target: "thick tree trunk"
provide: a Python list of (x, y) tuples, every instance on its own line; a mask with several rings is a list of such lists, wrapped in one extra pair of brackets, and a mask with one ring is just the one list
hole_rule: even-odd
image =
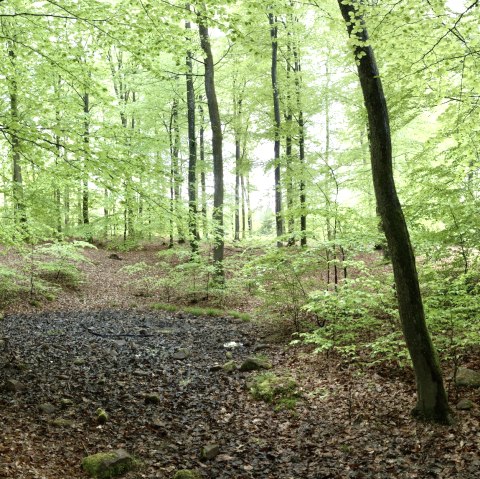
[(199, 16), (199, 31), (201, 46), (204, 52), (205, 82), (205, 89), (208, 105), (211, 129), (212, 131), (212, 147), (214, 182), (214, 202), (213, 221), (214, 243), (213, 256), (216, 273), (215, 280), (219, 283), (224, 283), (224, 270), (223, 266), (224, 250), (224, 221), (223, 217), (224, 199), (223, 156), (223, 137), (219, 110), (215, 86), (214, 71), (214, 64), (208, 29), (205, 17)]
[(272, 12), (268, 16), (269, 20), (272, 52), (271, 59), (271, 78), (273, 93), (274, 119), (274, 162), (275, 168), (274, 172), (275, 180), (275, 210), (276, 224), (277, 246), (281, 247), (283, 245), (281, 238), (284, 233), (284, 227), (282, 205), (281, 172), (280, 151), (281, 139), (280, 135), (281, 121), (280, 102), (278, 84), (278, 74), (277, 70), (278, 56), (278, 28), (276, 24), (276, 19)]
[(414, 256), (404, 215), (397, 195), (393, 176), (391, 139), (387, 106), (381, 80), (372, 48), (368, 44), (368, 35), (362, 18), (358, 12), (356, 2), (348, 4), (338, 0), (340, 9), (347, 26), (348, 33), (355, 36), (355, 57), (369, 122), (371, 159), (374, 187), (379, 213), (382, 219), (392, 260), (401, 321), (405, 338), (415, 372), (417, 388), (417, 404), (412, 413), (420, 418), (446, 424), (451, 422), (451, 412), (444, 387), (440, 366), (426, 324)]
[[(197, 193), (196, 174), (197, 152), (196, 132), (195, 123), (195, 94), (193, 78), (192, 53), (188, 51), (186, 57), (186, 67), (187, 71), (186, 76), (187, 102), (188, 134), (189, 152), (188, 175), (188, 196), (189, 206), (188, 223), (190, 244), (192, 253), (198, 252), (198, 245), (199, 237), (197, 227)], [(187, 32), (191, 30), (191, 24), (188, 20), (185, 24)], [(190, 12), (190, 6), (187, 2), (186, 9)]]

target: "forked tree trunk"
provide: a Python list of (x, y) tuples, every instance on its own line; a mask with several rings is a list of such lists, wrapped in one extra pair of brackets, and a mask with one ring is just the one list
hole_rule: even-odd
[(224, 282), (224, 270), (223, 266), (224, 250), (224, 220), (223, 216), (224, 200), (223, 157), (223, 137), (219, 110), (215, 86), (214, 71), (214, 63), (211, 48), (208, 28), (206, 25), (206, 19), (201, 15), (199, 15), (199, 31), (201, 46), (204, 53), (205, 83), (205, 89), (209, 112), (210, 122), (212, 133), (212, 147), (214, 182), (214, 196), (213, 225), (214, 240), (213, 255), (215, 270), (215, 281), (220, 284)]
[(447, 398), (438, 359), (427, 328), (414, 256), (404, 215), (397, 195), (393, 176), (391, 139), (387, 106), (381, 80), (372, 48), (368, 44), (368, 34), (359, 10), (359, 3), (338, 0), (340, 9), (347, 26), (348, 33), (355, 36), (355, 57), (369, 122), (371, 161), (374, 187), (378, 210), (382, 220), (392, 260), (401, 321), (405, 338), (415, 371), (417, 390), (417, 403), (412, 413), (419, 418), (445, 424), (451, 423), (452, 417)]

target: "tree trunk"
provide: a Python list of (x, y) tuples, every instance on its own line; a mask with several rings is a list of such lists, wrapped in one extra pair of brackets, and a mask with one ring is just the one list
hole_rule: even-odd
[[(199, 238), (197, 228), (197, 200), (196, 196), (197, 192), (196, 177), (197, 149), (195, 121), (195, 94), (193, 78), (192, 53), (189, 50), (186, 55), (186, 66), (187, 70), (186, 77), (187, 99), (188, 135), (189, 151), (188, 176), (188, 196), (189, 206), (188, 223), (190, 242), (192, 253), (198, 252), (198, 242)], [(186, 20), (185, 27), (188, 33), (191, 29), (191, 23)], [(187, 11), (190, 12), (190, 6), (187, 2), (186, 7)]]
[(451, 423), (452, 418), (437, 356), (426, 325), (414, 256), (405, 219), (397, 194), (393, 176), (391, 139), (387, 106), (381, 80), (372, 48), (368, 44), (368, 35), (363, 19), (356, 8), (358, 3), (346, 4), (341, 0), (337, 0), (350, 36), (355, 36), (355, 57), (358, 67), (358, 72), (368, 116), (370, 135), (370, 146), (373, 180), (378, 209), (383, 223), (392, 260), (401, 321), (405, 338), (415, 371), (417, 390), (417, 404), (413, 411), (414, 415), (420, 418), (446, 424)]
[[(84, 163), (83, 168), (82, 191), (82, 222), (85, 226), (89, 224), (89, 197), (88, 174), (86, 163), (87, 163), (90, 149), (90, 136), (89, 132), (90, 128), (89, 115), (90, 110), (89, 93), (85, 92), (83, 96), (84, 127), (83, 139), (84, 145)], [(89, 239), (91, 239), (89, 232), (88, 234)]]
[(268, 16), (269, 20), (272, 52), (271, 59), (271, 79), (273, 92), (274, 122), (275, 131), (274, 136), (274, 162), (275, 168), (274, 172), (275, 178), (275, 210), (276, 224), (277, 246), (281, 247), (283, 245), (281, 238), (284, 233), (284, 225), (283, 221), (281, 179), (280, 148), (280, 137), (281, 119), (277, 69), (278, 49), (278, 29), (276, 23), (276, 19), (272, 12)]
[(12, 173), (13, 186), (12, 191), (15, 223), (22, 231), (20, 236), (25, 236), (25, 224), (27, 220), (24, 201), (23, 179), (22, 175), (21, 158), (21, 143), (18, 134), (19, 127), (18, 94), (18, 87), (15, 72), (16, 55), (12, 45), (9, 50), (8, 53), (12, 69), (12, 75), (9, 79), (9, 89), (10, 111), (11, 123), (8, 129), (10, 136), (12, 159), (12, 165), (13, 175)]
[(224, 223), (223, 218), (224, 196), (223, 163), (223, 139), (220, 116), (216, 94), (214, 74), (214, 64), (208, 29), (206, 25), (206, 19), (200, 15), (199, 18), (199, 31), (201, 46), (204, 52), (205, 84), (205, 89), (208, 105), (211, 129), (212, 131), (212, 147), (214, 182), (214, 204), (213, 219), (214, 243), (213, 256), (215, 268), (215, 280), (219, 283), (224, 283), (224, 277), (223, 261), (224, 253)]
[(235, 144), (235, 217), (234, 238), (235, 242), (240, 240), (240, 178), (242, 165), (241, 164), (242, 160), (241, 147), (241, 139), (242, 105), (242, 99), (241, 97), (237, 99), (235, 93), (237, 86), (234, 81), (234, 122)]
[(199, 134), (200, 162), (200, 166), (201, 198), (201, 210), (202, 224), (203, 236), (208, 239), (208, 228), (207, 205), (206, 183), (205, 158), (205, 151), (204, 128), (204, 113), (203, 108), (201, 103), (203, 100), (200, 95), (199, 102), (199, 108), (198, 106), (200, 123)]

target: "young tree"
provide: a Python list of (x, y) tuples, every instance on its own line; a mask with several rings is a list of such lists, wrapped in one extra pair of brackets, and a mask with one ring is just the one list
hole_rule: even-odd
[(413, 251), (405, 219), (396, 191), (392, 166), (392, 148), (387, 105), (373, 49), (368, 43), (368, 35), (362, 12), (364, 2), (337, 0), (352, 43), (369, 122), (371, 160), (373, 180), (378, 209), (384, 228), (392, 260), (401, 321), (405, 338), (415, 372), (417, 388), (417, 403), (413, 411), (414, 415), (423, 419), (447, 424), (452, 421), (451, 413), (443, 383), (442, 375), (437, 356), (427, 329)]

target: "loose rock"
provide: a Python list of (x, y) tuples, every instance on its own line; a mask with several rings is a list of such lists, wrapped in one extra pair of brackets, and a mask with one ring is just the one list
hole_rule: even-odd
[(237, 366), (236, 362), (232, 360), (224, 364), (222, 367), (223, 370), (228, 373), (232, 373), (237, 370)]
[(184, 360), (190, 357), (191, 355), (191, 351), (185, 348), (180, 348), (182, 349), (179, 349), (173, 353), (172, 358), (178, 360)]
[(208, 445), (207, 445), (202, 448), (200, 456), (202, 460), (210, 460), (214, 458), (219, 454), (220, 450), (220, 446), (217, 444), (210, 444)]
[(149, 393), (145, 395), (145, 404), (160, 404), (161, 400), (161, 398), (159, 394), (155, 393)]
[(101, 424), (105, 424), (109, 419), (108, 413), (103, 409), (102, 408), (98, 408), (96, 411), (96, 418), (98, 423)]
[(56, 412), (56, 407), (50, 403), (44, 403), (40, 405), (39, 404), (39, 408), (42, 413), (47, 414), (52, 414)]
[(195, 471), (191, 470), (180, 470), (175, 473), (173, 479), (200, 479), (201, 476)]
[(473, 409), (475, 405), (471, 400), (467, 399), (462, 399), (457, 403), (456, 408), (459, 410), (469, 410)]
[(240, 367), (240, 371), (244, 372), (258, 370), (267, 369), (271, 369), (272, 367), (271, 363), (267, 360), (262, 358), (253, 357), (249, 357), (244, 361)]
[(466, 368), (459, 368), (456, 375), (455, 382), (457, 386), (462, 387), (480, 387), (480, 372)]
[(91, 476), (97, 479), (107, 479), (119, 476), (131, 470), (135, 467), (135, 461), (131, 455), (126, 451), (122, 449), (119, 449), (111, 452), (101, 452), (84, 458), (82, 462), (82, 468)]
[(4, 388), (6, 391), (13, 392), (20, 392), (26, 389), (25, 385), (19, 381), (17, 380), (12, 379), (8, 379), (5, 383)]

